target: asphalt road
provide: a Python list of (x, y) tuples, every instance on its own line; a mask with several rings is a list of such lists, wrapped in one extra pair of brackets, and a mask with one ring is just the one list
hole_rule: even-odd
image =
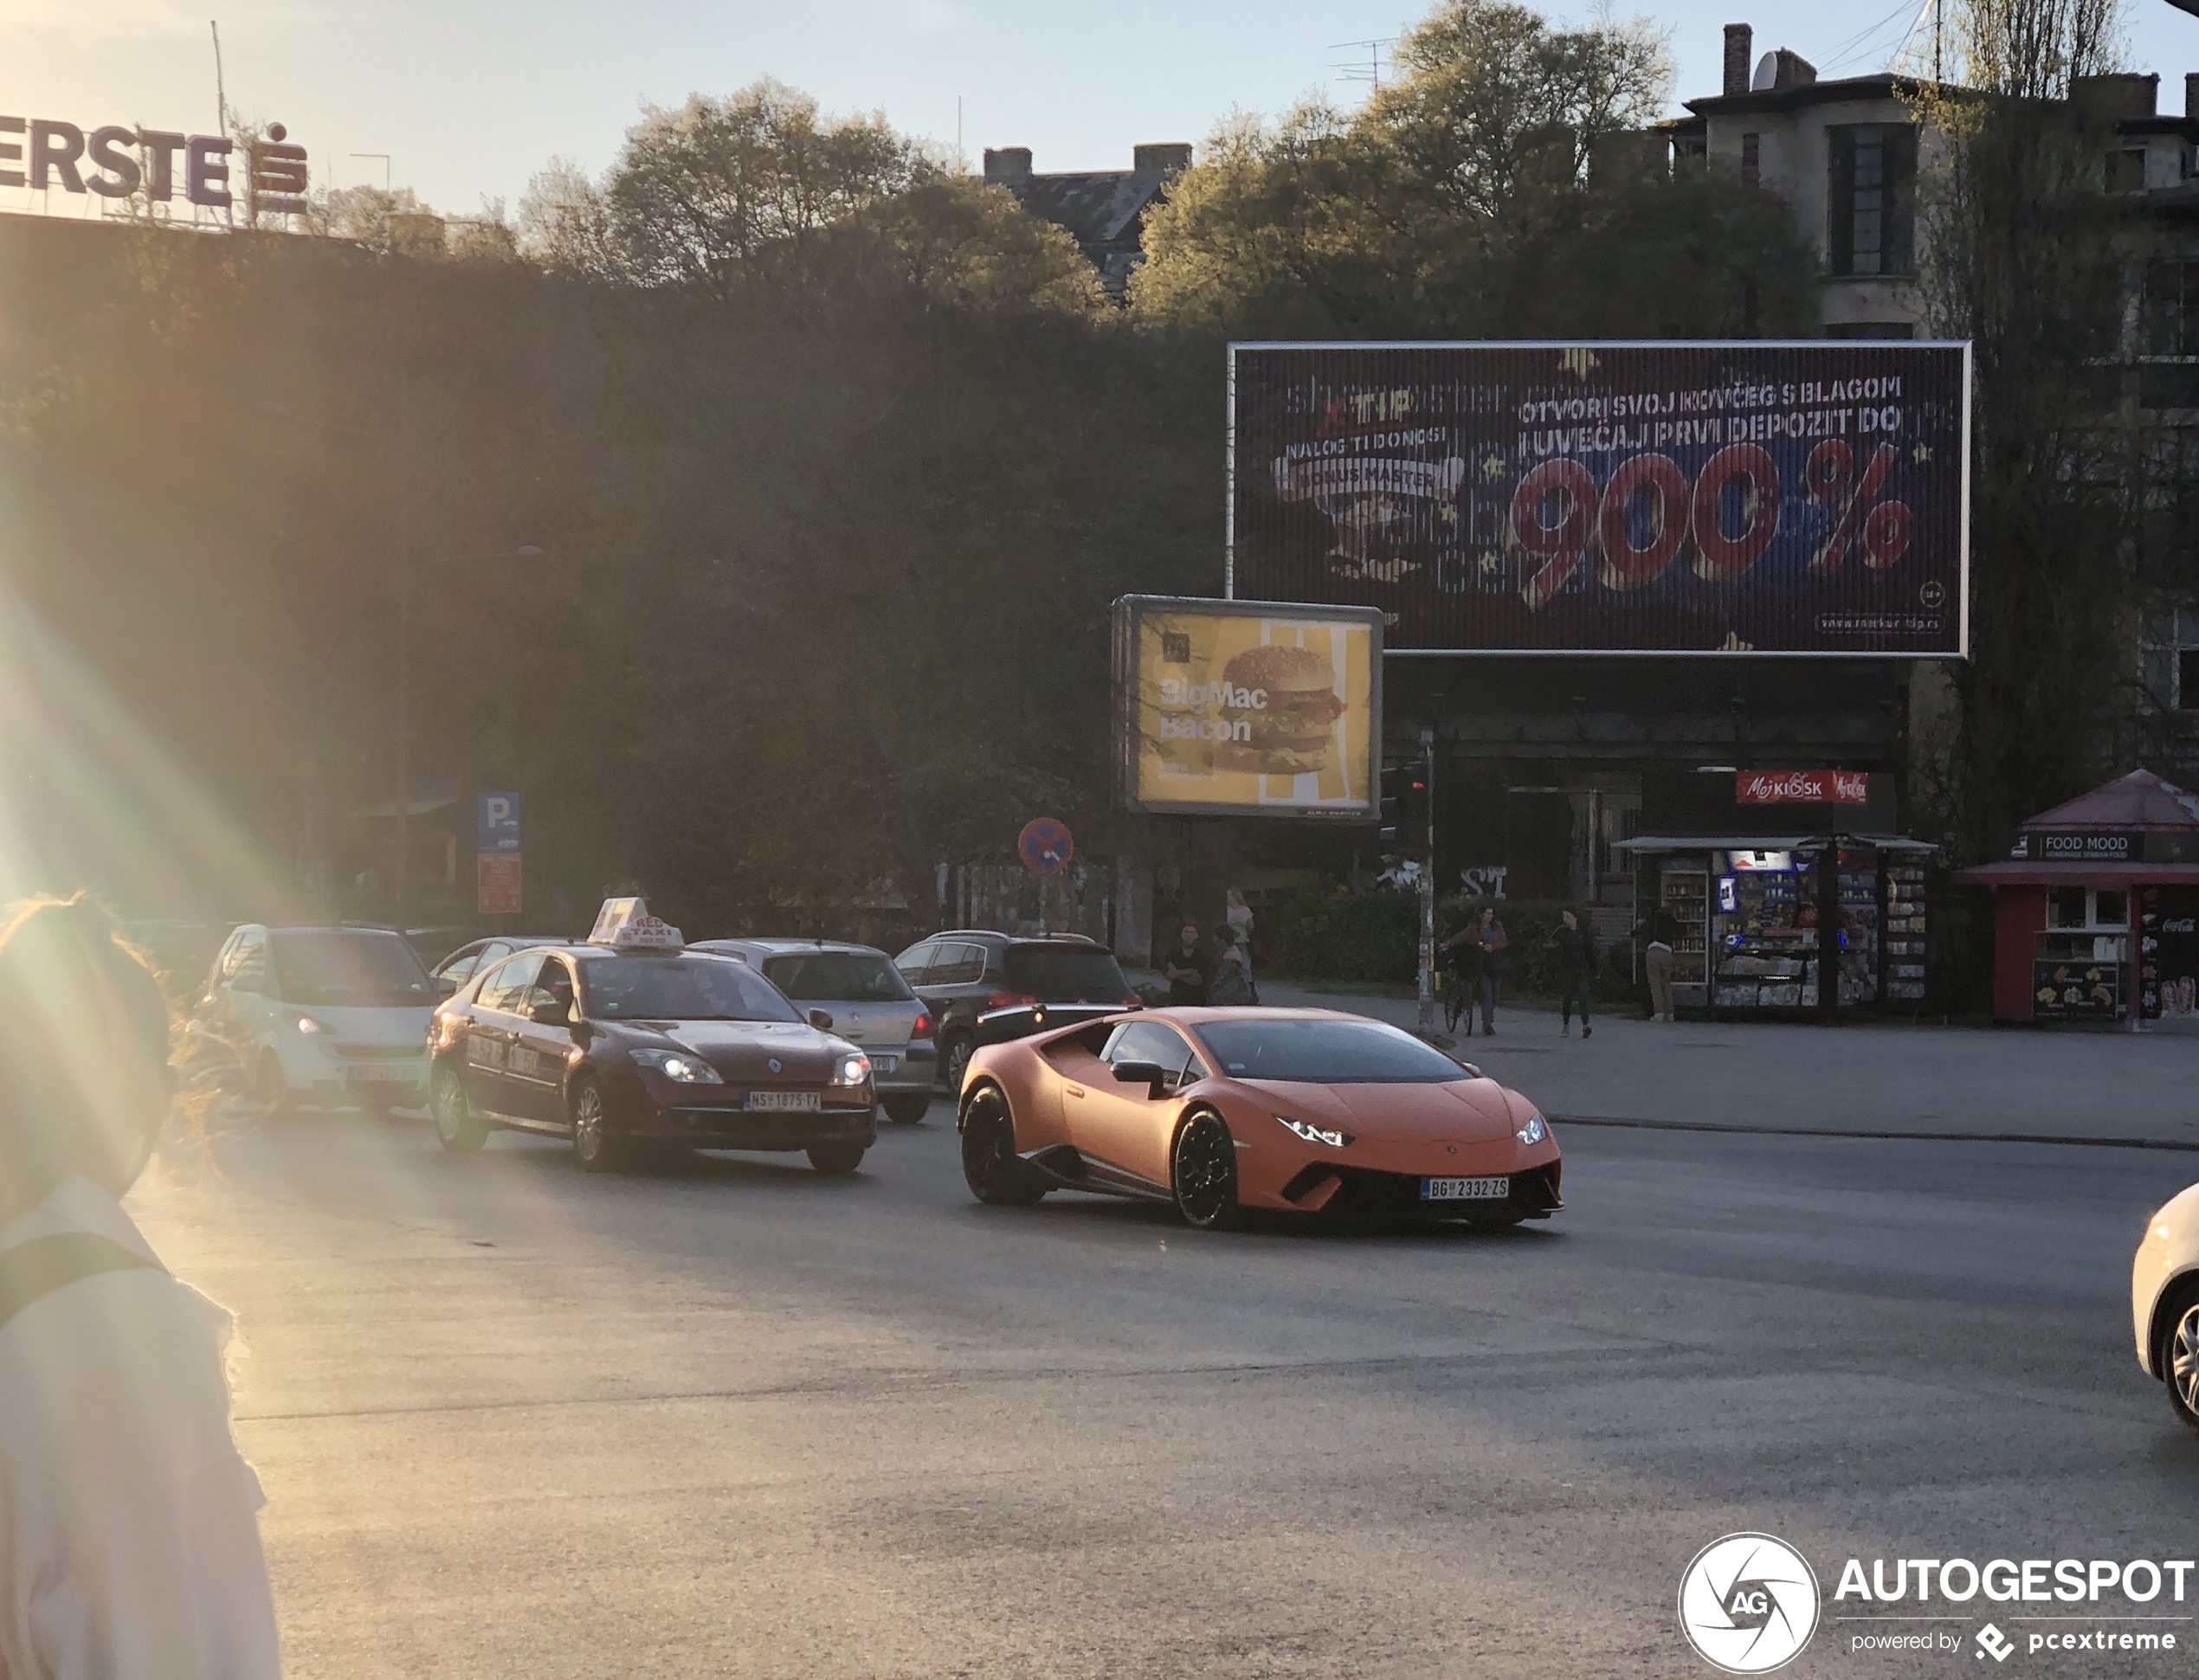
[[(158, 1168), (132, 1206), (173, 1265), (240, 1313), (248, 1345), (236, 1427), (269, 1492), (264, 1522), (293, 1677), (932, 1676), (1158, 1677), (1710, 1675), (1679, 1639), (1673, 1606), (1682, 1567), (1712, 1537), (1751, 1528), (1793, 1541), (1831, 1584), (1842, 1556), (2189, 1556), (2199, 1452), (2131, 1359), (2127, 1262), (2145, 1213), (2199, 1172), (2199, 1155), (2121, 1149), (1562, 1129), (1569, 1208), (1549, 1225), (1506, 1234), (1194, 1233), (1142, 1206), (1061, 1195), (1031, 1211), (985, 1209), (967, 1198), (944, 1102), (920, 1129), (888, 1130), (858, 1178), (835, 1182), (769, 1157), (706, 1157), (621, 1179), (584, 1179), (556, 1144), (500, 1136), (479, 1157), (444, 1156), (423, 1122), (313, 1116), (229, 1136), (217, 1162)], [(1849, 1655), (1846, 1624), (1828, 1623), (1789, 1673), (1979, 1673), (1977, 1658)], [(2020, 1657), (2026, 1671), (2157, 1674), (2189, 1670), (2176, 1658)]]

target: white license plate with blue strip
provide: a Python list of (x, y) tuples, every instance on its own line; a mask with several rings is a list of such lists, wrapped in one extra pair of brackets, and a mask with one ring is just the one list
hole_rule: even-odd
[(1500, 1177), (1426, 1177), (1422, 1180), (1421, 1198), (1423, 1201), (1450, 1200), (1500, 1200), (1508, 1199), (1510, 1192), (1509, 1178)]

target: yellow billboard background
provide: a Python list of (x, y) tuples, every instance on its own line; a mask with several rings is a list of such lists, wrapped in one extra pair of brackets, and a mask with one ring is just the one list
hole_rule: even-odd
[[(1281, 815), (1295, 811), (1338, 815), (1374, 812), (1375, 647), (1372, 625), (1365, 619), (1331, 620), (1307, 615), (1269, 617), (1147, 609), (1136, 621), (1135, 796), (1141, 805), (1191, 804)], [(1304, 768), (1287, 773), (1267, 773), (1239, 767), (1261, 756), (1247, 726), (1258, 727), (1264, 688), (1232, 680), (1232, 661), (1256, 648), (1277, 645), (1305, 649), (1325, 663), (1341, 711), (1326, 728), (1323, 745), (1293, 755)]]

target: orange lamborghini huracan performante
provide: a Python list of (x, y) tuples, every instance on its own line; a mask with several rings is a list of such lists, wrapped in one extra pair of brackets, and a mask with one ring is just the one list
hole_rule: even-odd
[(1319, 1009), (1182, 1007), (1145, 1011), (977, 1049), (960, 1092), (958, 1120), (966, 1181), (981, 1202), (1027, 1206), (1062, 1188), (1170, 1201), (1194, 1227), (1222, 1227), (1254, 1208), (1332, 1216), (1438, 1218), (1494, 1226), (1545, 1217), (1560, 1208), (1560, 1151), (1545, 1120), (1529, 1100), (1401, 1030), (1364, 1018)]

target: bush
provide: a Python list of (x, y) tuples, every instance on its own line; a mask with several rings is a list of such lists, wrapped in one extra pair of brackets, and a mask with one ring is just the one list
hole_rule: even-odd
[(1276, 968), (1280, 973), (1297, 978), (1370, 982), (1411, 982), (1415, 973), (1420, 901), (1415, 892), (1384, 888), (1357, 891), (1331, 883), (1305, 885), (1290, 892), (1274, 909)]

